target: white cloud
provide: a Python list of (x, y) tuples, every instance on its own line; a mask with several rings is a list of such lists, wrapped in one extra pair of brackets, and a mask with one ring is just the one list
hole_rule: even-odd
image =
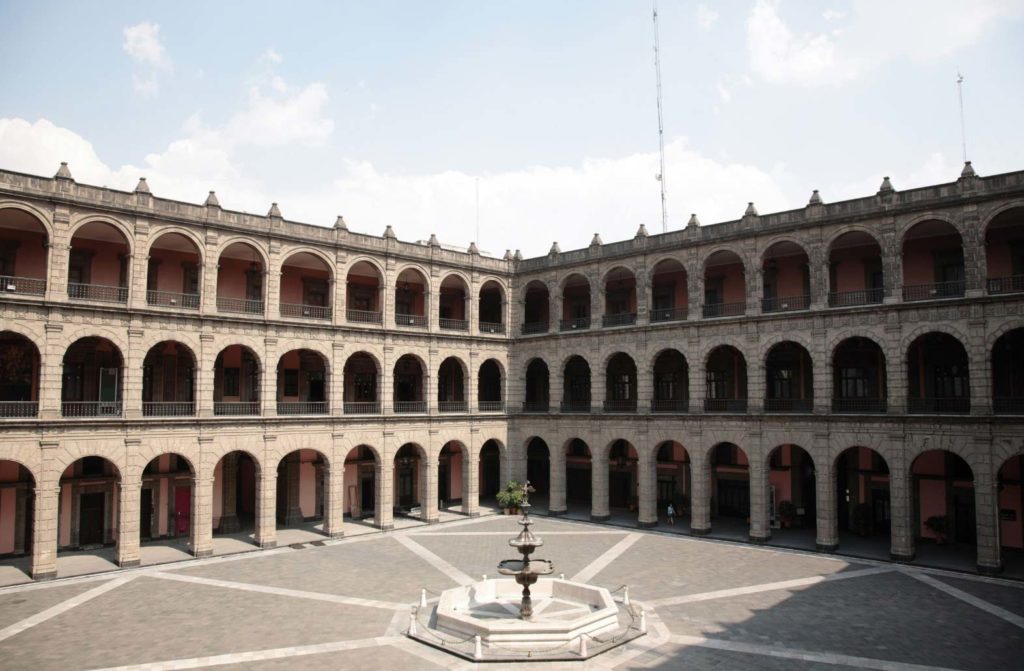
[(732, 97), (731, 91), (726, 87), (724, 83), (720, 82), (717, 85), (717, 90), (721, 101), (727, 103), (731, 101)]
[(282, 55), (273, 48), (268, 48), (260, 57), (261, 62), (264, 62), (270, 64), (280, 64), (283, 60)]
[(135, 91), (143, 95), (150, 96), (155, 95), (159, 89), (159, 84), (157, 75), (158, 71), (170, 71), (173, 66), (159, 37), (159, 25), (148, 22), (143, 22), (138, 24), (123, 28), (123, 39), (122, 48), (144, 74), (134, 73), (132, 78)]
[(772, 0), (758, 0), (747, 19), (747, 44), (753, 71), (770, 81), (804, 83), (830, 75), (834, 75), (837, 68), (834, 43), (825, 34), (796, 36), (778, 14), (778, 3)]
[(718, 12), (708, 7), (702, 3), (699, 3), (696, 8), (696, 18), (698, 26), (705, 31), (710, 31), (718, 20), (719, 16)]

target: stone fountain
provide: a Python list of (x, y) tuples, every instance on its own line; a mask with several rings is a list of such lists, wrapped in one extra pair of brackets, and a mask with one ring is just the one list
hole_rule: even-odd
[(514, 538), (509, 540), (509, 545), (517, 549), (522, 556), (522, 559), (508, 559), (500, 562), (498, 568), (499, 574), (514, 576), (515, 582), (523, 587), (519, 611), (520, 619), (529, 620), (533, 614), (530, 587), (543, 575), (550, 575), (553, 571), (552, 561), (544, 559), (531, 559), (530, 556), (536, 548), (543, 545), (543, 540), (535, 536), (530, 530), (532, 522), (529, 517), (530, 506), (528, 498), (533, 489), (527, 481), (523, 486), (523, 502), (521, 506), (523, 515), (519, 523), (522, 528), (521, 532)]

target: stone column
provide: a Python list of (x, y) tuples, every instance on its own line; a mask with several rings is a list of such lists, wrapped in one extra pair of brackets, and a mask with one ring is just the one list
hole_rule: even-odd
[(711, 489), (710, 482), (711, 476), (709, 459), (706, 450), (700, 449), (688, 452), (691, 460), (691, 474), (690, 483), (691, 493), (690, 500), (691, 512), (690, 527), (691, 535), (707, 535), (712, 529), (710, 509)]
[(212, 526), (214, 477), (210, 474), (205, 475), (196, 474), (192, 480), (192, 516), (190, 532), (193, 556), (200, 558), (212, 556), (213, 552)]
[(275, 469), (271, 469), (261, 464), (259, 475), (256, 506), (255, 543), (262, 549), (272, 548), (276, 546), (276, 503), (277, 473)]
[(474, 452), (467, 447), (462, 453), (462, 468), (463, 492), (462, 513), (470, 517), (476, 517), (480, 515), (479, 508), (479, 460), (478, 451)]
[(267, 337), (264, 341), (264, 347), (261, 356), (259, 385), (260, 389), (259, 404), (262, 416), (267, 417), (277, 417), (278, 367), (278, 359), (275, 355), (277, 348), (277, 338)]
[(293, 452), (284, 459), (286, 486), (285, 517), (284, 524), (290, 526), (300, 525), (303, 521), (303, 516), (300, 504), (301, 498), (301, 452)]
[(214, 383), (216, 358), (218, 354), (216, 350), (214, 334), (209, 333), (199, 333), (201, 351), (197, 355), (198, 359), (195, 371), (196, 376), (195, 385), (195, 404), (198, 417), (212, 417), (214, 413)]
[(605, 311), (605, 288), (600, 279), (600, 275), (587, 277), (590, 283), (591, 315), (591, 328), (601, 328)]
[(657, 488), (656, 455), (651, 453), (651, 448), (644, 446), (637, 446), (638, 452), (638, 488), (639, 508), (638, 523), (640, 527), (653, 527), (658, 525), (657, 497)]
[(34, 580), (47, 580), (57, 578), (58, 515), (60, 488), (56, 482), (34, 488), (35, 501), (32, 530), (33, 536), (30, 574)]
[(762, 411), (765, 405), (766, 387), (766, 369), (764, 360), (760, 357), (760, 353), (753, 348), (744, 353), (747, 367), (747, 413), (758, 413)]
[(976, 521), (977, 553), (977, 568), (980, 573), (994, 574), (1001, 570), (1001, 561), (999, 531), (998, 476), (993, 470), (996, 466), (987, 455), (992, 454), (989, 448), (980, 453), (986, 455), (982, 464), (978, 464), (974, 471), (974, 482)]
[(42, 420), (56, 419), (62, 416), (62, 396), (63, 358), (65, 350), (62, 340), (63, 325), (59, 323), (47, 322), (44, 326), (46, 338), (44, 354), (40, 363), (39, 416)]
[(324, 491), (324, 534), (331, 538), (339, 538), (344, 536), (343, 516), (344, 512), (344, 455), (335, 457), (341, 463), (335, 464), (325, 464), (322, 471), (325, 484)]
[(592, 505), (590, 517), (592, 521), (606, 521), (610, 519), (609, 502), (609, 471), (607, 449), (601, 448), (602, 455), (592, 451), (591, 468), (591, 489)]
[(816, 549), (825, 552), (833, 552), (839, 547), (836, 492), (836, 472), (834, 463), (829, 462), (816, 465), (815, 481), (817, 518), (816, 523)]
[(706, 355), (704, 359), (699, 358), (699, 341), (691, 340), (689, 351), (694, 352), (698, 356), (687, 357), (688, 371), (688, 377), (689, 411), (695, 413), (703, 413), (705, 400), (707, 392), (706, 371)]
[[(915, 555), (915, 541), (916, 531), (913, 527), (914, 512), (912, 508), (913, 504), (912, 487), (913, 482), (910, 470), (910, 465), (906, 463), (904, 458), (900, 457), (890, 464), (891, 545), (890, 556), (894, 561), (912, 561)], [(899, 453), (902, 454), (903, 446), (903, 440), (899, 441)]]
[(771, 532), (769, 524), (769, 498), (768, 494), (769, 482), (768, 471), (766, 461), (761, 454), (761, 450), (752, 447), (748, 453), (749, 462), (750, 510), (750, 522), (749, 537), (752, 542), (759, 543), (767, 542), (771, 536)]
[(564, 447), (558, 446), (554, 448), (549, 446), (549, 514), (554, 516), (565, 514), (567, 510), (566, 499), (566, 460)]
[(428, 523), (435, 523), (439, 522), (438, 501), (438, 463), (434, 458), (420, 459), (419, 465), (420, 469), (421, 497), (421, 519)]
[(118, 566), (122, 568), (140, 566), (140, 527), (141, 481), (136, 478), (122, 478), (119, 489), (118, 520), (118, 536), (116, 545), (117, 561)]
[(239, 456), (237, 452), (232, 452), (225, 456), (221, 462), (222, 507), (218, 528), (220, 533), (225, 534), (237, 533), (241, 529), (237, 514), (237, 492), (238, 462)]
[(128, 327), (128, 351), (124, 353), (122, 389), (120, 398), (123, 416), (129, 419), (136, 419), (142, 416), (143, 361), (146, 353), (142, 349), (142, 340), (143, 332), (142, 328)]
[(688, 320), (693, 321), (701, 319), (703, 315), (704, 293), (704, 277), (702, 272), (698, 272), (690, 276), (688, 273), (688, 311), (687, 316)]
[[(376, 472), (375, 477), (375, 525), (383, 531), (388, 531), (394, 529), (393, 518), (393, 491), (394, 485), (393, 480), (394, 474), (393, 457), (391, 463), (379, 463), (375, 465)], [(386, 452), (382, 456), (382, 460), (386, 461), (388, 456)]]

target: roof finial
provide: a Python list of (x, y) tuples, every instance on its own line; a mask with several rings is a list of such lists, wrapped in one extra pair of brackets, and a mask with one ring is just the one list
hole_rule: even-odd
[(965, 163), (961, 173), (961, 178), (976, 177), (976, 173), (972, 165), (972, 162), (968, 160)]
[(753, 202), (748, 202), (748, 205), (744, 213), (744, 217), (749, 217), (753, 216), (754, 217), (758, 216), (758, 212)]
[(205, 206), (210, 207), (215, 207), (219, 208), (220, 204), (218, 199), (215, 193), (215, 191), (211, 190), (208, 195), (205, 201)]
[(819, 205), (823, 204), (822, 198), (820, 197), (819, 190), (814, 189), (808, 203), (810, 205)]
[(334, 224), (334, 229), (339, 230), (348, 231), (347, 226), (342, 215), (338, 215)]
[(687, 224), (687, 228), (700, 226), (700, 222), (696, 214), (692, 213), (689, 219)]
[(273, 218), (282, 218), (282, 215), (277, 203), (273, 202), (268, 212), (267, 216)]
[(507, 261), (511, 261), (513, 258), (511, 251), (512, 250), (506, 249), (505, 253), (503, 257), (503, 260)]
[(150, 194), (151, 193), (149, 188), (145, 177), (140, 177), (139, 181), (135, 189), (135, 192), (138, 193)]
[(889, 176), (885, 176), (880, 186), (879, 191), (879, 195), (886, 193), (891, 193), (895, 191), (891, 183)]
[(384, 239), (398, 239), (391, 225), (387, 225), (383, 235)]
[(641, 223), (635, 235), (635, 239), (645, 238), (649, 237), (649, 234), (644, 223)]
[(515, 261), (521, 261), (523, 258), (521, 251), (518, 249), (516, 249), (512, 259)]
[(549, 251), (549, 255), (553, 255), (561, 253), (561, 251), (557, 241), (554, 241)]
[(71, 173), (68, 167), (68, 162), (61, 162), (58, 170), (55, 175), (55, 178), (73, 180)]
[(434, 233), (431, 233), (430, 237), (428, 241), (429, 246), (432, 247), (438, 248), (441, 246), (438, 239)]
[(471, 242), (468, 249), (468, 253), (473, 254), (475, 254), (479, 255), (479, 250), (474, 240), (473, 242)]
[(591, 247), (599, 246), (603, 245), (603, 242), (599, 234), (600, 233), (595, 233), (590, 244)]

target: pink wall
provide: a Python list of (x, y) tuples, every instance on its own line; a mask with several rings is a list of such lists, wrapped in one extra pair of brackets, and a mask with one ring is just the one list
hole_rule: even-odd
[(1016, 520), (1000, 520), (1000, 537), (1002, 546), (1020, 549), (1024, 549), (1024, 490), (1020, 483), (1022, 476), (1019, 458), (1012, 458), (1000, 468), (999, 476), (1001, 480), (1016, 481), (1003, 483), (998, 496), (998, 508), (1015, 511)]
[(776, 280), (777, 280), (776, 297), (781, 298), (800, 297), (805, 295), (802, 265), (807, 260), (803, 257), (786, 257), (778, 260)]
[(353, 497), (359, 502), (359, 492), (358, 488), (359, 468), (358, 464), (346, 464), (344, 472), (343, 489), (343, 513), (351, 513), (350, 499)]
[(724, 303), (744, 303), (746, 300), (746, 289), (744, 273), (742, 264), (737, 263), (711, 267), (706, 274), (706, 278), (723, 277), (723, 299)]
[[(635, 313), (637, 310), (636, 284), (635, 278), (625, 278), (621, 280), (615, 280), (607, 282), (605, 286), (606, 294), (611, 291), (620, 291), (625, 290), (629, 292), (628, 297), (628, 309), (629, 313)], [(608, 309), (608, 303), (606, 297), (606, 312)]]
[(347, 278), (347, 283), (351, 289), (347, 293), (347, 303), (351, 310), (352, 298), (351, 287), (372, 289), (371, 295), (372, 299), (371, 304), (371, 311), (380, 311), (380, 300), (379, 291), (380, 283), (377, 278), (360, 275), (356, 275), (350, 274)]
[(121, 262), (121, 257), (129, 252), (127, 246), (121, 243), (107, 242), (88, 239), (76, 238), (72, 240), (72, 251), (80, 250), (92, 252), (90, 283), (96, 285), (119, 286)]
[(304, 278), (311, 278), (329, 280), (330, 276), (328, 272), (304, 268), (300, 269), (286, 267), (281, 278), (280, 297), (280, 303), (304, 304)]
[(652, 279), (652, 284), (655, 289), (660, 286), (667, 285), (674, 285), (673, 302), (675, 308), (684, 308), (688, 307), (688, 299), (687, 276), (685, 270), (680, 270), (669, 272), (661, 272), (654, 275)]
[(589, 314), (589, 307), (590, 299), (589, 286), (583, 285), (565, 287), (563, 294), (563, 303), (562, 320), (569, 320), (574, 318), (572, 307), (575, 303), (582, 302), (586, 302), (588, 306), (587, 311)]
[(961, 241), (959, 235), (946, 235), (919, 239), (912, 239), (905, 242), (903, 250), (903, 282), (905, 286), (936, 283), (934, 262), (932, 252), (939, 251), (961, 249)]
[[(421, 282), (415, 282), (411, 281), (407, 282), (403, 281), (398, 282), (403, 286), (407, 284), (408, 293), (402, 292), (403, 296), (411, 298), (411, 314), (421, 316), (425, 316), (425, 285)], [(395, 299), (396, 301), (400, 290), (396, 287)]]
[(44, 233), (25, 230), (9, 229), (0, 229), (0, 241), (15, 241), (19, 243), (15, 253), (15, 275), (21, 277), (43, 279), (47, 278), (47, 260), (46, 237)]
[(13, 552), (15, 543), (16, 507), (17, 492), (14, 488), (0, 489), (0, 554), (5, 554)]
[(463, 477), (462, 473), (463, 463), (463, 456), (461, 451), (457, 451), (451, 455), (449, 462), (450, 483), (449, 486), (451, 499), (462, 498)]
[(876, 259), (881, 255), (878, 247), (872, 245), (834, 250), (830, 256), (830, 260), (835, 266), (835, 286), (829, 288), (832, 292), (844, 292), (861, 291), (866, 289), (865, 265), (864, 261), (870, 259)]
[(217, 528), (219, 524), (223, 509), (222, 497), (223, 491), (223, 461), (221, 461), (215, 466), (213, 490), (212, 519), (212, 527)]
[(446, 305), (451, 307), (451, 319), (465, 320), (466, 309), (466, 293), (461, 289), (442, 288), (440, 300), (444, 301)]
[(149, 256), (160, 261), (157, 267), (157, 286), (147, 286), (147, 290), (156, 290), (175, 293), (182, 293), (184, 272), (182, 263), (198, 263), (199, 258), (197, 254), (166, 250), (154, 249)]
[(217, 288), (217, 296), (224, 298), (246, 299), (246, 273), (251, 267), (251, 263), (245, 260), (222, 257), (219, 261)]

